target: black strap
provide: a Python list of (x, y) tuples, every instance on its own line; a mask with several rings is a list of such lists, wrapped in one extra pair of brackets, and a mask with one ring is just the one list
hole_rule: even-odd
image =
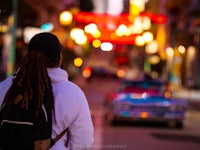
[[(68, 133), (67, 135), (69, 136), (69, 134), (68, 129), (68, 128), (64, 130), (53, 139), (51, 139), (51, 143), (50, 147), (52, 147), (54, 144), (55, 146), (55, 144), (67, 131)], [(69, 141), (69, 137), (68, 138), (67, 141)]]

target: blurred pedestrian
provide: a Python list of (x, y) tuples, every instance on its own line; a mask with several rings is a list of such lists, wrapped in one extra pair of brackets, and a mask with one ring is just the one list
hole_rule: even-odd
[[(19, 88), (22, 85), (26, 85), (21, 88), (27, 88), (30, 95), (36, 93), (39, 98), (42, 98), (44, 95), (44, 90), (49, 81), (52, 87), (54, 104), (54, 112), (53, 119), (52, 132), (52, 138), (56, 137), (59, 133), (68, 128), (69, 132), (64, 136), (59, 139), (51, 149), (54, 150), (65, 150), (69, 149), (76, 150), (89, 150), (92, 145), (93, 141), (93, 133), (94, 131), (90, 112), (88, 103), (86, 98), (82, 90), (75, 84), (68, 80), (68, 73), (61, 68), (62, 64), (62, 47), (57, 37), (52, 34), (47, 32), (43, 32), (35, 35), (31, 40), (28, 46), (28, 53), (20, 64), (17, 68), (13, 76), (6, 79), (0, 83), (0, 105), (1, 105), (6, 95), (13, 95), (15, 89)], [(66, 147), (65, 141), (69, 141), (69, 147)]]

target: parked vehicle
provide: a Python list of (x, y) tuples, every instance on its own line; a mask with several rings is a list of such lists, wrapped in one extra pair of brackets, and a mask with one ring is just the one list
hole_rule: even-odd
[(182, 100), (173, 98), (170, 91), (168, 89), (166, 83), (155, 80), (132, 81), (128, 80), (122, 80), (119, 85), (116, 92), (111, 94), (107, 96), (105, 103), (108, 109), (107, 113), (108, 111), (107, 117), (112, 123), (116, 123), (123, 120), (144, 121), (150, 121), (165, 122), (172, 126), (172, 125), (177, 128), (183, 128), (183, 122), (185, 118), (185, 114), (187, 110), (188, 105), (186, 100)]

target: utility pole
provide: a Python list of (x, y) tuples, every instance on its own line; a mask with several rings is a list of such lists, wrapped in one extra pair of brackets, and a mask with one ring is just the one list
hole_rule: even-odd
[(12, 22), (11, 27), (11, 38), (12, 36), (11, 45), (10, 52), (9, 54), (7, 68), (7, 76), (9, 76), (13, 74), (14, 70), (15, 61), (16, 49), (16, 35), (17, 19), (17, 0), (12, 0), (13, 10), (13, 12), (11, 18)]

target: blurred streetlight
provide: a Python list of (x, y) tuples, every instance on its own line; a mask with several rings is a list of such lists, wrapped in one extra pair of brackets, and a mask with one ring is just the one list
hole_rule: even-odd
[(184, 46), (182, 45), (181, 44), (178, 48), (178, 52), (182, 54), (184, 54), (186, 50)]
[(87, 43), (87, 36), (85, 34), (84, 30), (79, 28), (74, 28), (70, 31), (70, 35), (71, 39), (73, 39), (74, 40), (76, 44), (83, 45)]
[(152, 41), (153, 39), (153, 34), (150, 32), (145, 32), (141, 35), (143, 36), (146, 43), (148, 43)]
[(113, 45), (109, 42), (103, 42), (100, 47), (102, 49), (100, 50), (107, 51), (111, 51), (113, 49)]
[(125, 35), (126, 36), (130, 36), (131, 35), (131, 31), (126, 25), (122, 24), (120, 24), (118, 28), (117, 28), (115, 32), (117, 36), (121, 37)]
[(151, 65), (155, 65), (159, 63), (160, 61), (160, 57), (156, 55), (153, 55), (148, 58), (148, 61)]
[(96, 24), (92, 23), (90, 24), (89, 24), (84, 27), (84, 31), (87, 33), (91, 34), (94, 38), (99, 38), (101, 35), (101, 33), (98, 28)]
[(95, 39), (92, 43), (93, 47), (98, 48), (101, 46), (101, 41), (97, 39)]
[(74, 65), (77, 67), (81, 67), (83, 63), (83, 62), (82, 58), (78, 57), (74, 59)]
[(67, 11), (63, 11), (63, 13), (62, 11), (59, 17), (60, 24), (66, 26), (66, 25), (70, 25), (71, 24), (73, 20), (73, 16), (71, 12)]
[(146, 45), (145, 50), (147, 54), (153, 54), (157, 52), (158, 50), (158, 43), (154, 40), (152, 41)]
[(143, 36), (139, 35), (137, 37), (136, 35), (136, 39), (135, 44), (138, 46), (144, 46), (145, 45), (145, 41)]

